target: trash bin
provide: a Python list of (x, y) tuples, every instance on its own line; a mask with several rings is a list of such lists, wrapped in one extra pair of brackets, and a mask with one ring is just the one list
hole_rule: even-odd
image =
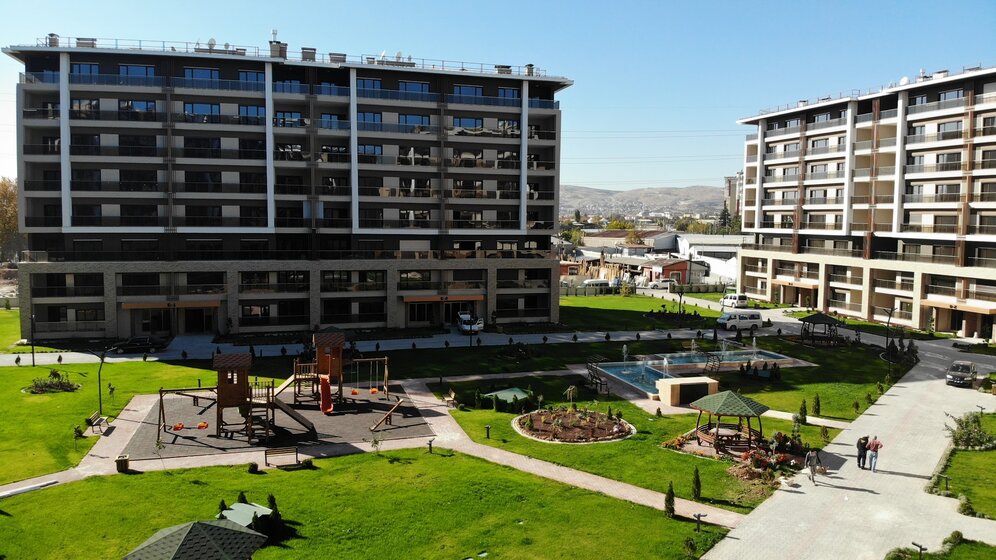
[(130, 456), (126, 454), (118, 456), (115, 461), (116, 467), (117, 472), (122, 473), (128, 473), (129, 469)]

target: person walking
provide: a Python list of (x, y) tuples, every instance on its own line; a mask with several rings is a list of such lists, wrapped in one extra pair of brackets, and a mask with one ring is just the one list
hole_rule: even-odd
[(856, 444), (857, 450), (857, 464), (860, 469), (865, 469), (867, 450), (867, 446), (869, 442), (869, 437), (866, 435), (858, 439)]
[(815, 487), (816, 483), (815, 477), (818, 469), (822, 464), (817, 450), (811, 449), (805, 457), (804, 464), (810, 469), (809, 477)]
[(877, 436), (873, 436), (871, 440), (867, 443), (868, 461), (869, 465), (872, 472), (876, 472), (877, 462), (879, 450), (885, 446), (877, 438)]

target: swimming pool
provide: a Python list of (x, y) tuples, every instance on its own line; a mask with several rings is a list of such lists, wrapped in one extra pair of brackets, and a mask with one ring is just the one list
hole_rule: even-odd
[(667, 359), (668, 363), (672, 365), (693, 364), (706, 363), (711, 355), (717, 356), (722, 363), (731, 362), (743, 363), (742, 362), (762, 360), (773, 361), (786, 358), (787, 357), (773, 352), (761, 350), (735, 350), (737, 351), (715, 352), (711, 352), (707, 354), (699, 352), (689, 352), (655, 355), (655, 362)]

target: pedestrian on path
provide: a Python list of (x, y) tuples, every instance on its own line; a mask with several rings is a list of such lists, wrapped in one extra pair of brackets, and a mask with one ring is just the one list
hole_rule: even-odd
[(857, 450), (857, 464), (860, 469), (865, 469), (867, 451), (867, 447), (869, 442), (869, 437), (866, 435), (858, 439), (856, 444)]
[(822, 466), (818, 451), (812, 448), (805, 457), (804, 464), (808, 467), (810, 472), (809, 477), (815, 487), (816, 483), (815, 476), (818, 468)]
[(876, 469), (879, 450), (885, 446), (877, 438), (877, 436), (873, 436), (867, 445), (868, 457), (869, 466), (872, 472), (876, 472)]

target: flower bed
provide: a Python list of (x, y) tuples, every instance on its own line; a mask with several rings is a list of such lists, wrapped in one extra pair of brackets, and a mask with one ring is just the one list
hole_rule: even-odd
[(513, 427), (522, 435), (543, 441), (566, 443), (591, 443), (623, 440), (636, 432), (633, 426), (623, 420), (620, 415), (613, 417), (600, 412), (570, 408), (559, 408), (551, 410), (539, 410), (516, 417), (513, 421)]

